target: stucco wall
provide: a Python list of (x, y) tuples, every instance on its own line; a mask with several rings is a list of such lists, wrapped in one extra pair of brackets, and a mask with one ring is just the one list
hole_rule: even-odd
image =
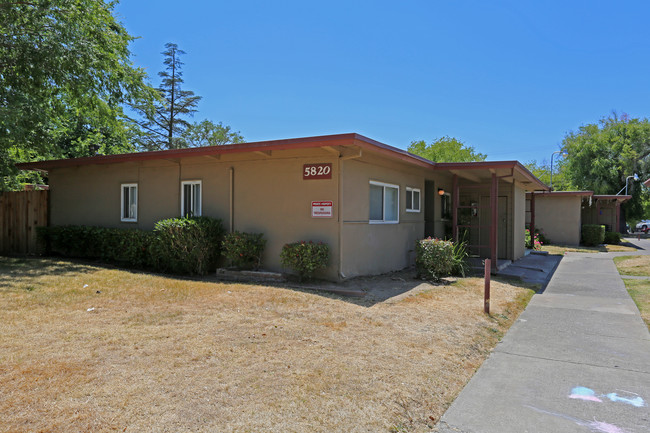
[[(437, 188), (449, 189), (451, 182), (451, 175), (434, 173), (429, 170), (415, 168), (404, 164), (377, 158), (366, 157), (360, 159), (344, 161), (342, 167), (342, 190), (341, 259), (343, 276), (347, 278), (359, 275), (376, 274), (404, 268), (414, 264), (414, 248), (416, 240), (424, 238), (424, 212), (425, 194), (435, 195), (435, 208), (436, 236), (444, 237), (444, 226), (440, 216), (440, 204)], [(399, 223), (374, 224), (369, 222), (369, 202), (370, 180), (399, 186)], [(406, 187), (419, 188), (421, 192), (421, 212), (406, 212)], [(433, 190), (425, 190), (425, 179), (433, 182), (434, 186)]]
[(579, 245), (581, 234), (581, 196), (558, 196), (537, 194), (535, 197), (535, 228), (540, 229), (549, 240), (552, 243), (571, 245)]
[[(51, 221), (53, 225), (77, 224), (150, 230), (158, 220), (180, 216), (180, 183), (187, 180), (201, 180), (202, 215), (221, 218), (227, 230), (232, 220), (234, 230), (264, 233), (267, 243), (262, 263), (265, 269), (283, 271), (279, 257), (282, 246), (289, 242), (304, 240), (323, 241), (330, 245), (330, 260), (328, 268), (318, 276), (335, 279), (397, 270), (414, 264), (414, 243), (424, 236), (425, 194), (433, 195), (434, 207), (435, 235), (442, 238), (445, 233), (438, 188), (451, 191), (451, 174), (418, 167), (376, 155), (366, 154), (359, 158), (340, 161), (336, 155), (322, 149), (304, 149), (273, 152), (271, 156), (248, 154), (223, 155), (220, 159), (201, 157), (85, 166), (55, 169), (50, 172), (51, 208)], [(399, 224), (369, 224), (369, 185), (370, 180), (399, 185)], [(120, 222), (120, 185), (124, 183), (138, 183), (138, 222)], [(303, 166), (307, 163), (332, 163), (332, 179), (302, 180)], [(333, 214), (332, 218), (311, 218), (311, 201), (333, 201)], [(406, 212), (406, 187), (420, 188), (420, 212)], [(231, 188), (231, 168), (233, 176), (232, 200), (234, 212), (230, 212)], [(425, 179), (431, 182), (425, 189)]]
[[(51, 225), (76, 224), (132, 228), (151, 230), (157, 220), (180, 216), (180, 182), (184, 180), (202, 180), (202, 215), (222, 219), (226, 230), (230, 224), (230, 170), (232, 166), (234, 177), (233, 196), (234, 212), (234, 230), (264, 233), (267, 242), (263, 262), (264, 269), (282, 270), (279, 257), (282, 246), (286, 243), (303, 240), (323, 241), (329, 244), (331, 252), (329, 266), (320, 276), (336, 279), (339, 270), (338, 255), (338, 159), (330, 154), (322, 155), (311, 149), (301, 153), (287, 152), (277, 157), (254, 157), (248, 160), (239, 157), (221, 160), (206, 157), (180, 160), (175, 162), (159, 161), (86, 166), (52, 170), (50, 174), (51, 192)], [(121, 183), (138, 183), (138, 221), (131, 223), (120, 222), (120, 187)], [(303, 180), (302, 171), (305, 163), (332, 163), (332, 179)], [(311, 218), (311, 201), (333, 201), (333, 216), (329, 218)]]

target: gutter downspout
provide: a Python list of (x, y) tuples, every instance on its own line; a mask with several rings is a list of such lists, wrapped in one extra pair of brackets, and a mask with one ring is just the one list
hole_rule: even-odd
[(229, 231), (232, 233), (234, 230), (234, 167), (230, 166), (229, 170), (229, 217), (230, 215), (229, 222)]
[(342, 165), (340, 155), (337, 161), (338, 169), (338, 178), (337, 193), (338, 211), (337, 211), (339, 227), (338, 239), (339, 257), (339, 277), (342, 281), (346, 278), (343, 272), (343, 244), (342, 246), (343, 237), (342, 233), (343, 227), (343, 221), (342, 217), (341, 212), (343, 208), (342, 203)]

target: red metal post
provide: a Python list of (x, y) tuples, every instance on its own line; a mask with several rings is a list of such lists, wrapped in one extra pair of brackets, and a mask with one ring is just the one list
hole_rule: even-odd
[(458, 176), (454, 173), (452, 183), (452, 233), (453, 239), (456, 243), (458, 240), (458, 217), (459, 195)]
[(490, 309), (490, 280), (491, 268), (490, 259), (485, 259), (484, 274), (484, 312), (489, 315)]
[(530, 225), (529, 229), (531, 234), (531, 240), (534, 240), (535, 226), (535, 195), (534, 190), (532, 193), (531, 191), (530, 210), (531, 214), (530, 219)]
[(490, 195), (491, 213), (490, 243), (490, 252), (493, 269), (495, 273), (497, 269), (497, 258), (498, 250), (497, 246), (498, 242), (498, 181), (496, 173), (492, 173), (492, 182)]

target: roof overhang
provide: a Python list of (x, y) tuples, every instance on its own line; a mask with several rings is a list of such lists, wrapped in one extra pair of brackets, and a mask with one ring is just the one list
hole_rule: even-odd
[(633, 197), (630, 195), (593, 195), (594, 200), (609, 201), (616, 201), (620, 203), (626, 202), (627, 201), (631, 199)]
[(296, 149), (321, 148), (336, 154), (341, 157), (346, 157), (343, 149), (353, 147), (382, 155), (422, 167), (429, 168), (433, 167), (435, 163), (401, 149), (384, 144), (355, 133), (342, 134), (245, 143), (217, 146), (179, 149), (86, 157), (30, 162), (15, 164), (19, 169), (28, 170), (41, 170), (46, 171), (51, 169), (76, 166), (159, 160), (176, 160), (182, 158), (208, 156), (217, 157), (224, 155), (242, 153), (255, 153), (269, 155), (276, 151)]
[(534, 193), (536, 197), (558, 197), (571, 196), (590, 197), (594, 195), (593, 191), (544, 191), (542, 192), (536, 192)]
[(466, 162), (444, 163), (436, 163), (433, 170), (444, 170), (449, 171), (453, 174), (476, 183), (487, 182), (491, 180), (493, 174), (502, 179), (518, 183), (526, 192), (541, 191), (548, 191), (549, 187), (532, 174), (527, 168), (517, 161), (483, 161), (481, 162)]

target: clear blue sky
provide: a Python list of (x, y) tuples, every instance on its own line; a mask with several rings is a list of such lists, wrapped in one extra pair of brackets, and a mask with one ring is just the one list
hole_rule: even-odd
[(183, 51), (185, 88), (203, 97), (195, 120), (206, 118), (229, 125), (251, 141), (354, 132), (396, 147), (406, 148), (413, 139), (431, 141), (445, 135), (453, 136), (487, 154), (489, 160), (548, 160), (567, 132), (597, 121), (614, 110), (636, 117), (650, 117), (650, 1), (615, 2), (594, 0), (536, 1), (520, 0), (460, 1), (308, 1), (216, 1), (123, 0), (115, 11), (131, 35), (139, 37), (131, 46), (136, 64), (146, 69), (156, 87), (160, 83), (157, 74), (162, 68), (164, 43), (175, 42)]

